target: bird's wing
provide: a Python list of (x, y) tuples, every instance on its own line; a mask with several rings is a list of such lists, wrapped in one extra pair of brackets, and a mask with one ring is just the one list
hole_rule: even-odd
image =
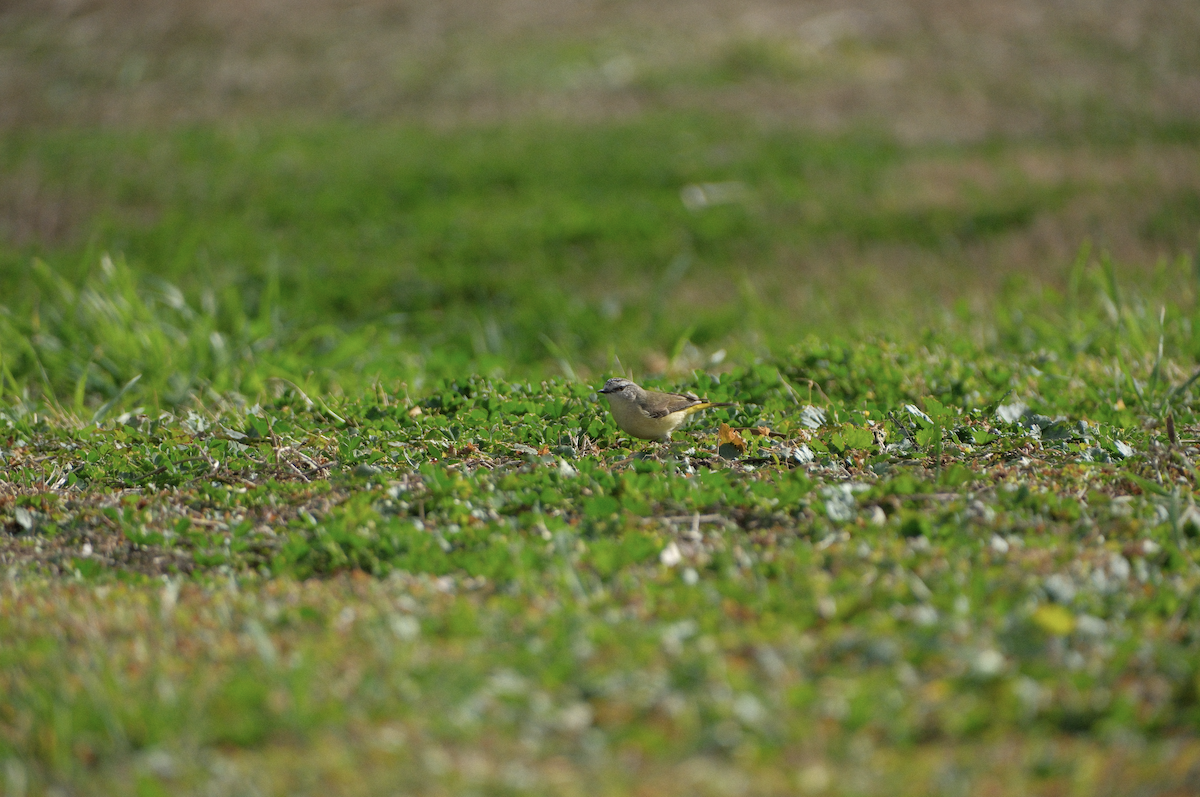
[(652, 418), (661, 418), (686, 409), (701, 403), (700, 399), (694, 394), (687, 394), (668, 393), (664, 394), (669, 400), (658, 409), (646, 412)]

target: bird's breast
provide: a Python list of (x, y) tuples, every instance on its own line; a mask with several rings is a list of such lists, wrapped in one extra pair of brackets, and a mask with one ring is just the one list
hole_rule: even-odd
[(646, 439), (658, 439), (667, 437), (679, 424), (683, 418), (682, 413), (677, 413), (660, 418), (652, 418), (634, 402), (609, 397), (610, 408), (617, 423), (625, 432), (633, 436)]

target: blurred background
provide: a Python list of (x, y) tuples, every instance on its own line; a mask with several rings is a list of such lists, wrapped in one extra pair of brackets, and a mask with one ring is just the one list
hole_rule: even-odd
[[(1200, 5), (1190, 0), (818, 2), (448, 0), (444, 2), (11, 0), (0, 5), (0, 292), (8, 366), (18, 381), (44, 367), (56, 389), (103, 399), (132, 374), (188, 370), (173, 397), (202, 385), (250, 390), (254, 369), (317, 375), (346, 386), (352, 373), (411, 380), (466, 370), (512, 375), (567, 373), (589, 378), (621, 363), (638, 374), (684, 370), (769, 354), (804, 336), (910, 331), (948, 317), (984, 319), (1006, 295), (1068, 290), (1070, 266), (1085, 245), (1123, 273), (1179, 296), (1200, 232)], [(113, 337), (117, 324), (148, 323), (164, 335), (157, 348)], [(109, 309), (80, 310), (79, 288)]]

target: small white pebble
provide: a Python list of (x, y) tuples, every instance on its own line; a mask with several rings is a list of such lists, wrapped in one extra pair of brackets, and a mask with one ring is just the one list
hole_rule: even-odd
[(1064, 604), (1069, 603), (1074, 599), (1076, 592), (1075, 586), (1071, 579), (1063, 574), (1055, 573), (1046, 578), (1043, 585), (1048, 596), (1057, 603)]
[(1103, 619), (1087, 614), (1081, 614), (1076, 617), (1075, 630), (1080, 634), (1086, 636), (1099, 638), (1106, 634), (1108, 629), (1107, 624)]
[(578, 701), (564, 708), (559, 713), (558, 724), (561, 729), (568, 732), (577, 733), (587, 729), (592, 724), (594, 713), (589, 703)]
[(743, 693), (734, 700), (732, 707), (733, 714), (744, 724), (748, 726), (754, 726), (759, 724), (767, 717), (767, 711), (760, 701), (753, 695), (748, 693)]
[(985, 649), (977, 653), (972, 663), (972, 669), (977, 675), (985, 677), (994, 677), (998, 675), (1003, 671), (1005, 664), (1005, 660), (1003, 655), (994, 649)]
[(939, 618), (937, 610), (933, 607), (927, 604), (921, 604), (911, 609), (911, 616), (913, 621), (919, 626), (928, 627), (936, 624)]
[(391, 629), (398, 638), (404, 641), (413, 641), (420, 635), (420, 624), (418, 620), (410, 615), (400, 614), (396, 614), (391, 617), (390, 622)]

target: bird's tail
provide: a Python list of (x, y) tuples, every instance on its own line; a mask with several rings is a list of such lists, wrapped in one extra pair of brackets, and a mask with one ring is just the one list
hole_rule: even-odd
[(733, 406), (734, 402), (703, 402), (691, 406), (684, 410), (685, 414), (688, 415), (705, 410), (710, 408), (719, 407)]

